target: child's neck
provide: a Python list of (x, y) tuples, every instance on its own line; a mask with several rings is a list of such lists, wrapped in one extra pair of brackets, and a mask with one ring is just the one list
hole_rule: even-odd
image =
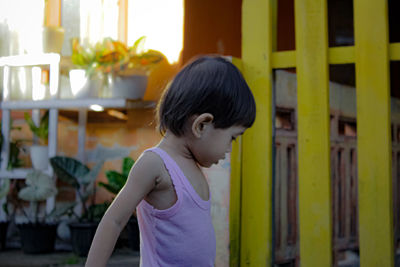
[(184, 136), (180, 136), (178, 137), (170, 132), (168, 131), (167, 131), (158, 146), (173, 156), (181, 157), (186, 159), (195, 160), (192, 153), (190, 149), (190, 139)]

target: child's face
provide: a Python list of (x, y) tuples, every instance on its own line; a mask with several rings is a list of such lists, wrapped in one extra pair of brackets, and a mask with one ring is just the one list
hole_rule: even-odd
[(204, 167), (209, 167), (213, 164), (217, 164), (219, 160), (224, 159), (227, 153), (231, 152), (232, 142), (238, 137), (243, 134), (246, 128), (242, 126), (232, 126), (228, 128), (223, 129), (216, 128), (212, 125), (203, 132), (202, 136), (195, 146), (192, 152), (196, 159), (199, 164)]

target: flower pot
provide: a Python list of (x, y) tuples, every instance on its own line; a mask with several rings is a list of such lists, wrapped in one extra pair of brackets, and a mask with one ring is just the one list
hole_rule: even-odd
[(132, 216), (128, 222), (127, 227), (129, 235), (129, 245), (131, 249), (135, 251), (139, 251), (140, 249), (140, 234), (139, 229), (138, 222), (136, 217)]
[(132, 75), (130, 76), (113, 76), (111, 84), (111, 97), (114, 98), (136, 99), (142, 99), (145, 93), (147, 85), (148, 79), (147, 75)]
[(74, 69), (69, 71), (69, 75), (71, 90), (72, 95), (76, 98), (96, 98), (99, 96), (99, 92), (103, 88), (104, 84), (103, 75), (100, 73), (95, 73), (88, 77), (85, 70), (81, 69)]
[(71, 233), (71, 241), (72, 249), (73, 253), (79, 256), (84, 257), (82, 256), (87, 256), (98, 225), (98, 223), (70, 223), (69, 225)]
[(7, 231), (9, 223), (8, 221), (3, 221), (1, 222), (0, 223), (0, 251), (4, 250), (5, 248), (7, 235)]
[(47, 26), (42, 28), (42, 52), (45, 53), (61, 53), (63, 43), (64, 39), (64, 30), (62, 27), (56, 26)]
[(23, 252), (28, 254), (32, 254), (47, 253), (54, 251), (54, 248), (56, 237), (57, 224), (37, 223), (38, 224), (30, 223), (25, 223), (23, 224), (19, 224), (18, 227), (20, 231), (21, 241), (21, 247)]
[(49, 164), (48, 155), (48, 147), (46, 146), (34, 145), (30, 147), (30, 155), (32, 164), (34, 169), (41, 170), (45, 170), (47, 169)]

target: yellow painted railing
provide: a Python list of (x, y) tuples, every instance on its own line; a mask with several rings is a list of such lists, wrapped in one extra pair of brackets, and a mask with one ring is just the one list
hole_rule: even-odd
[(329, 266), (332, 261), (331, 228), (330, 150), (330, 138), (329, 125), (330, 121), (329, 104), (329, 89), (327, 11), (327, 1), (304, 0), (295, 2), (295, 21), (296, 29), (296, 56), (297, 78), (298, 148), (298, 175), (300, 258), (302, 266)]
[(273, 45), (272, 16), (273, 6), (268, 2), (263, 0), (243, 1), (242, 18), (242, 50), (243, 72), (256, 99), (257, 111), (257, 117), (253, 127), (246, 132), (242, 139), (242, 176), (241, 197), (241, 223), (240, 246), (240, 266), (267, 266), (271, 264), (272, 238), (272, 207), (271, 203), (272, 167), (272, 82), (271, 54)]
[(236, 145), (232, 158), (231, 219), (231, 266), (271, 266), (273, 260), (272, 249), (272, 209), (271, 205), (272, 169), (272, 69), (296, 67), (297, 71), (298, 89), (298, 137), (300, 258), (301, 266), (332, 266), (332, 247), (329, 122), (329, 64), (342, 64), (355, 63), (356, 69), (359, 209), (359, 238), (361, 266), (394, 266), (394, 251), (391, 162), (390, 110), (389, 60), (400, 60), (400, 43), (388, 43), (388, 13), (386, 0), (354, 0), (354, 17), (355, 47), (328, 47), (327, 0), (295, 0), (296, 51), (275, 52), (276, 34), (276, 0), (243, 0), (242, 19), (242, 62), (244, 75), (255, 95), (257, 107), (257, 117), (254, 126), (243, 136), (241, 144)]
[(359, 231), (360, 256), (361, 266), (394, 266), (394, 246), (393, 223), (391, 162), (390, 111), (389, 58), (388, 18), (387, 1), (376, 1), (354, 0), (354, 7), (355, 50), (356, 82), (357, 114), (358, 179)]

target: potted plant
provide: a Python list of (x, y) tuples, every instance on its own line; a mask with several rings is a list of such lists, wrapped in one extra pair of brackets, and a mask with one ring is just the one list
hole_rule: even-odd
[(81, 162), (71, 157), (59, 156), (54, 157), (50, 158), (50, 163), (57, 177), (63, 181), (74, 187), (77, 197), (77, 202), (73, 203), (66, 212), (72, 217), (74, 217), (74, 221), (69, 224), (71, 232), (71, 242), (73, 252), (79, 256), (86, 256), (90, 247), (93, 238), (99, 221), (106, 209), (108, 205), (104, 204), (100, 204), (89, 203), (89, 198), (94, 192), (94, 184), (99, 172), (103, 166), (104, 160), (100, 161), (91, 169)]
[[(20, 152), (22, 148), (22, 141), (24, 140), (19, 139), (13, 140), (11, 139), (9, 143), (9, 157), (8, 161), (7, 170), (11, 170), (15, 168), (21, 167), (23, 165), (23, 161), (19, 158)], [(10, 121), (10, 130), (21, 130), (21, 127), (16, 127), (12, 126), (12, 121)], [(0, 132), (0, 150), (3, 144), (3, 136)], [(0, 123), (0, 130), (1, 128), (1, 121)], [(0, 157), (0, 161), (1, 163), (1, 159)]]
[[(0, 251), (5, 249), (6, 238), (7, 236), (7, 231), (9, 223), (9, 220), (6, 218), (2, 218), (2, 220), (0, 220)], [(8, 193), (10, 188), (10, 183), (9, 179), (5, 178), (4, 179), (0, 179), (0, 200), (7, 196)], [(7, 213), (6, 205), (3, 205), (3, 209), (6, 215), (7, 215), (8, 211)]]
[(19, 191), (18, 196), (21, 199), (29, 202), (29, 207), (27, 211), (22, 207), (22, 211), (28, 220), (27, 223), (18, 224), (18, 229), (20, 230), (21, 240), (21, 246), (24, 253), (45, 253), (52, 252), (54, 249), (55, 240), (56, 236), (57, 224), (55, 221), (54, 213), (47, 214), (45, 210), (43, 211), (40, 210), (40, 202), (44, 201), (47, 199), (56, 195), (57, 191), (54, 180), (48, 175), (39, 170), (33, 170), (27, 174), (26, 181), (25, 179), (26, 186)]
[(48, 109), (41, 118), (38, 127), (35, 123), (29, 113), (25, 112), (24, 115), (25, 120), (29, 126), (30, 129), (34, 135), (38, 138), (39, 144), (37, 145), (32, 145), (30, 148), (30, 153), (32, 164), (34, 169), (42, 170), (46, 170), (48, 167), (48, 131), (49, 113)]
[(103, 94), (104, 96), (117, 98), (138, 99), (143, 98), (147, 85), (147, 76), (152, 67), (161, 61), (164, 57), (160, 52), (152, 50), (146, 51), (141, 51), (146, 37), (140, 37), (132, 46), (128, 47), (123, 43), (107, 37), (93, 46), (82, 46), (76, 38), (72, 40), (72, 54), (71, 59), (73, 64), (78, 67), (85, 69), (89, 81), (91, 77), (96, 77), (99, 73), (103, 75), (103, 79), (110, 90), (108, 93)]
[[(122, 168), (121, 172), (110, 170), (106, 171), (106, 176), (109, 183), (98, 182), (99, 186), (105, 188), (109, 192), (116, 196), (125, 184), (128, 178), (130, 170), (134, 164), (134, 160), (129, 157), (124, 157), (122, 164)], [(128, 238), (130, 247), (137, 252), (140, 248), (139, 229), (136, 214), (130, 218), (126, 227), (128, 234)]]

